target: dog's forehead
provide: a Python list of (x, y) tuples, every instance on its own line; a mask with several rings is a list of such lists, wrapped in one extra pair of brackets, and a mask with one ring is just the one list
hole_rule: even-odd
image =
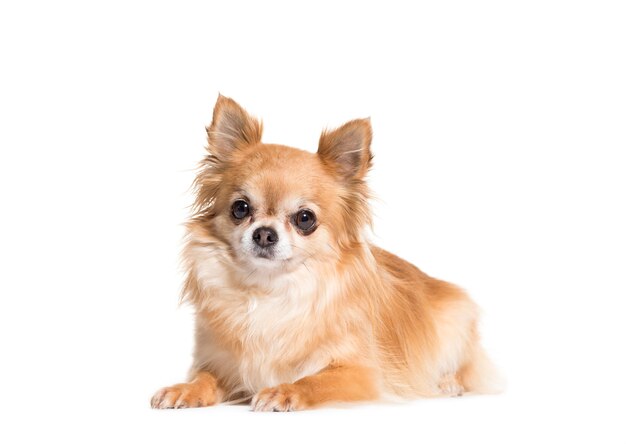
[(270, 214), (286, 209), (292, 209), (314, 199), (316, 194), (314, 184), (310, 183), (308, 178), (304, 177), (297, 177), (293, 171), (289, 171), (273, 170), (269, 169), (249, 176), (244, 183), (242, 189), (257, 205), (262, 205), (266, 210)]
[(270, 146), (265, 150), (260, 150), (242, 162), (243, 171), (241, 188), (251, 199), (264, 206), (269, 213), (297, 207), (315, 199), (318, 194), (323, 179), (318, 159), (313, 154), (290, 148), (278, 146)]

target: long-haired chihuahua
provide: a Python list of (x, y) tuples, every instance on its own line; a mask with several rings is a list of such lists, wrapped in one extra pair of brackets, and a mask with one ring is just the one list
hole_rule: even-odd
[(208, 154), (202, 162), (195, 182), (197, 194), (193, 214), (186, 226), (188, 234), (183, 255), (187, 275), (182, 298), (194, 306), (196, 313), (195, 352), (188, 382), (160, 389), (151, 400), (153, 408), (180, 408), (208, 406), (227, 401), (250, 400), (254, 411), (286, 411), (307, 409), (334, 402), (368, 401), (384, 398), (406, 398), (493, 392), (498, 390), (497, 375), (479, 342), (477, 305), (459, 287), (431, 277), (409, 263), (371, 244), (367, 236), (371, 221), (368, 187), (364, 179), (372, 163), (371, 145), (372, 131), (369, 119), (354, 120), (321, 135), (316, 154), (282, 145), (262, 143), (262, 124), (231, 99), (220, 95), (214, 109), (212, 122), (208, 129)]

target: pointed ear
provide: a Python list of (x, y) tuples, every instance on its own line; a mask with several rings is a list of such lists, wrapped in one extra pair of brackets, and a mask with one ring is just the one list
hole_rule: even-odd
[(362, 179), (365, 175), (371, 165), (372, 155), (370, 149), (372, 137), (372, 131), (370, 119), (360, 119), (351, 121), (336, 129), (331, 131), (326, 130), (321, 135), (317, 152), (323, 162), (333, 168), (335, 172), (345, 180), (356, 179)]
[(213, 119), (211, 125), (206, 128), (209, 142), (209, 151), (217, 157), (223, 159), (228, 157), (233, 150), (246, 146), (255, 144), (261, 142), (262, 130), (262, 126), (261, 122), (251, 116), (238, 104), (233, 100), (220, 94), (218, 97), (213, 113)]

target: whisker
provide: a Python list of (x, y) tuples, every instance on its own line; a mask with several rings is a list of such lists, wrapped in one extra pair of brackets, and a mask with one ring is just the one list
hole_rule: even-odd
[(257, 269), (253, 269), (244, 279), (244, 283), (245, 281), (247, 284), (248, 279), (257, 271)]
[(305, 252), (307, 256), (305, 258), (302, 262), (302, 265), (306, 268), (308, 272), (312, 274), (311, 270), (310, 270), (306, 264), (306, 261), (314, 256), (316, 254), (310, 252), (304, 248), (293, 244), (289, 244), (294, 248), (297, 248)]
[(311, 253), (307, 250), (306, 249), (296, 245), (292, 244), (290, 244), (292, 248), (297, 248), (305, 252), (310, 257), (311, 257), (314, 255)]

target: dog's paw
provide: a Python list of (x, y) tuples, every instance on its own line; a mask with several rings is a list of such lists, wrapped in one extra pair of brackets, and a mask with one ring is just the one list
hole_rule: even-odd
[(464, 388), (458, 381), (456, 375), (446, 375), (440, 380), (439, 387), (441, 394), (449, 396), (462, 396), (464, 392)]
[(253, 411), (266, 411), (283, 412), (301, 410), (306, 408), (303, 395), (295, 384), (283, 384), (276, 387), (263, 389), (252, 398), (251, 405)]
[(151, 401), (151, 407), (157, 409), (172, 409), (199, 407), (204, 407), (216, 404), (217, 400), (217, 395), (215, 390), (209, 390), (205, 387), (199, 387), (198, 385), (190, 383), (184, 383), (164, 388), (156, 392)]

